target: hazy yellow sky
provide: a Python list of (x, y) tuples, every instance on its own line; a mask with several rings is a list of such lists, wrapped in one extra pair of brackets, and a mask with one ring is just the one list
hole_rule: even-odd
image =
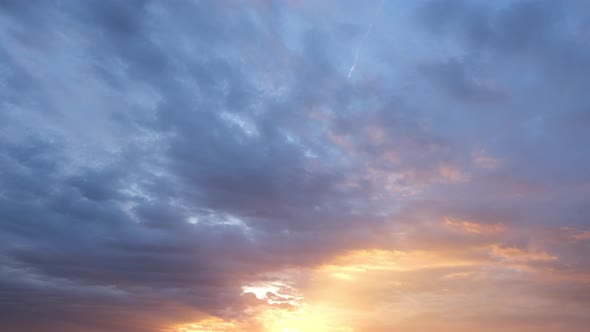
[[(356, 331), (499, 331), (563, 331), (563, 322), (553, 321), (554, 317), (567, 317), (574, 322), (585, 319), (590, 311), (587, 307), (574, 294), (559, 294), (564, 290), (585, 290), (590, 282), (589, 277), (560, 264), (559, 257), (544, 250), (558, 244), (578, 245), (586, 239), (585, 235), (570, 229), (556, 229), (547, 234), (530, 234), (536, 239), (525, 248), (505, 245), (500, 242), (511, 230), (502, 224), (482, 225), (473, 221), (455, 220), (445, 217), (437, 224), (428, 224), (429, 230), (439, 232), (441, 236), (458, 235), (457, 242), (444, 244), (426, 243), (420, 248), (400, 250), (369, 249), (348, 251), (323, 264), (301, 271), (286, 270), (274, 272), (262, 282), (242, 287), (245, 294), (253, 294), (259, 300), (246, 310), (243, 320), (225, 320), (218, 318), (210, 318), (174, 327), (179, 331), (239, 331), (292, 332), (315, 331), (319, 332)], [(413, 234), (407, 231), (391, 235), (406, 247), (415, 242), (411, 236), (420, 236), (418, 230)]]

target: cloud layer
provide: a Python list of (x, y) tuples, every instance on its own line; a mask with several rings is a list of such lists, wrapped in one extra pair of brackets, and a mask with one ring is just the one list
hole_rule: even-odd
[[(590, 84), (590, 9), (584, 1), (320, 1), (8, 1), (0, 3), (0, 314), (0, 326), (13, 331), (181, 331), (205, 329), (263, 331), (287, 328), (309, 331), (446, 331), (584, 331), (590, 316), (590, 200), (590, 102), (585, 88)], [(276, 322), (298, 314), (315, 319), (298, 327), (278, 326)]]

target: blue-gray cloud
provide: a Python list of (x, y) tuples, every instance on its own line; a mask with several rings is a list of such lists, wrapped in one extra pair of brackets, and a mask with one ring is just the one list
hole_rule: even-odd
[[(240, 295), (242, 285), (288, 267), (310, 268), (343, 251), (357, 248), (409, 246), (387, 236), (391, 229), (414, 227), (421, 233), (410, 246), (425, 248), (471, 245), (478, 241), (422, 229), (423, 223), (452, 215), (490, 225), (501, 221), (515, 233), (502, 239), (486, 238), (482, 242), (526, 247), (530, 229), (588, 229), (589, 108), (587, 94), (590, 39), (583, 33), (589, 22), (584, 2), (527, 1), (494, 3), (466, 1), (385, 2), (380, 15), (373, 14), (378, 2), (321, 3), (190, 1), (140, 1), (5, 1), (0, 4), (0, 288), (0, 324), (14, 331), (147, 331), (206, 315), (236, 318), (257, 300)], [(588, 274), (588, 241), (566, 246), (548, 243), (546, 248), (560, 254), (560, 261), (547, 267)], [(376, 21), (353, 77), (346, 77), (357, 44), (371, 18)], [(588, 302), (577, 284), (546, 293), (548, 297)]]

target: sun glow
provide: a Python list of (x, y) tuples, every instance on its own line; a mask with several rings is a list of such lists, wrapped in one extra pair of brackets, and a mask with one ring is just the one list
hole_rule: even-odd
[(243, 294), (251, 293), (255, 295), (257, 299), (262, 300), (270, 304), (283, 304), (295, 307), (299, 307), (303, 298), (292, 286), (280, 281), (265, 283), (260, 283), (255, 285), (243, 286), (242, 288)]
[(236, 322), (228, 322), (218, 318), (208, 318), (195, 323), (183, 324), (175, 327), (170, 330), (172, 332), (235, 332), (242, 331), (240, 324)]
[(353, 332), (352, 328), (344, 326), (335, 322), (335, 316), (326, 308), (307, 305), (303, 305), (293, 310), (269, 307), (260, 310), (256, 309), (248, 310), (248, 314), (252, 315), (253, 318), (251, 322), (242, 323), (225, 321), (217, 318), (210, 318), (194, 323), (185, 324), (174, 327), (171, 331), (176, 332), (232, 332), (253, 331), (276, 332)]
[[(179, 329), (174, 332), (194, 332), (209, 331), (224, 332), (245, 331), (268, 332), (348, 332), (370, 330), (373, 324), (393, 324), (399, 327), (414, 319), (427, 310), (440, 311), (461, 301), (463, 295), (458, 294), (454, 297), (448, 287), (480, 277), (482, 272), (478, 268), (484, 262), (479, 259), (468, 258), (448, 252), (429, 251), (367, 250), (357, 250), (338, 256), (329, 262), (308, 271), (307, 282), (292, 282), (288, 271), (276, 281), (268, 281), (242, 286), (242, 294), (253, 294), (259, 301), (259, 305), (250, 306), (243, 310), (246, 320), (239, 323), (220, 320), (211, 320), (192, 325), (193, 329)], [(496, 250), (496, 255), (516, 255), (515, 250)], [(482, 255), (495, 262), (488, 254), (489, 248), (482, 248)], [(433, 282), (440, 283), (440, 288), (432, 289)], [(396, 304), (385, 303), (386, 299)]]
[(336, 324), (329, 322), (329, 318), (323, 314), (323, 309), (318, 307), (313, 307), (309, 304), (292, 311), (277, 309), (264, 310), (257, 318), (264, 327), (264, 331), (272, 332), (276, 331), (299, 332), (315, 331), (320, 332), (345, 331), (352, 331), (339, 328)]

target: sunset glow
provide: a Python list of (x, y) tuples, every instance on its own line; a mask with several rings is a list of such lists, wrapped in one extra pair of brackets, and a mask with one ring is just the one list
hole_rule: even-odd
[(571, 0), (0, 0), (0, 332), (590, 332), (590, 1)]

